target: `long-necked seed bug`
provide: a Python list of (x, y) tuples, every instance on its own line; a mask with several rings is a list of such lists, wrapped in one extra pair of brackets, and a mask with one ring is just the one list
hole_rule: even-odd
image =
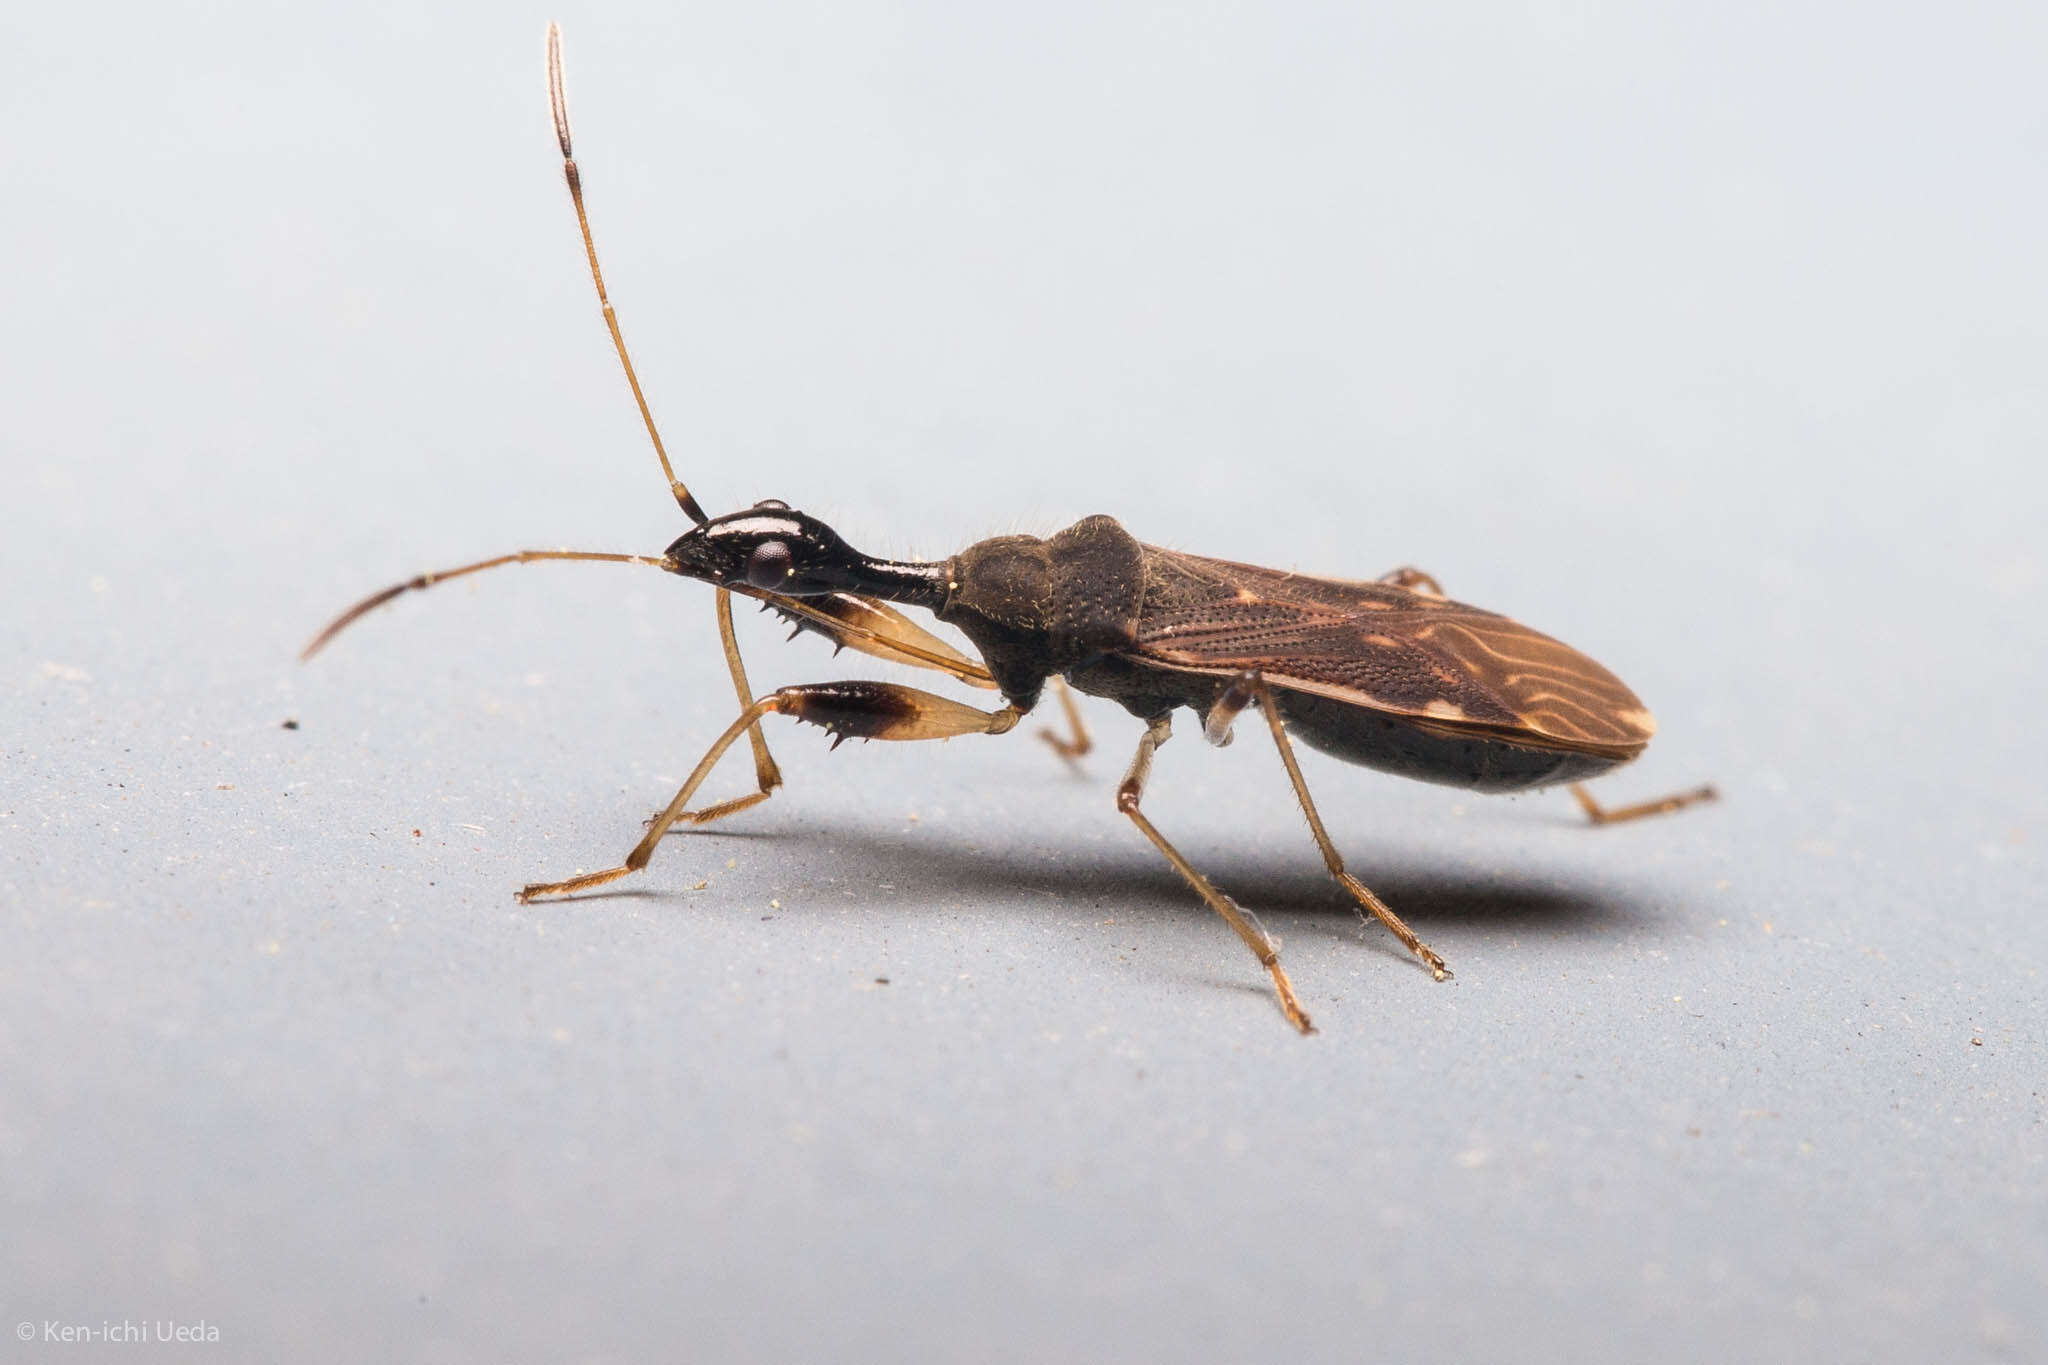
[[(555, 550), (522, 551), (405, 581), (346, 610), (304, 649), (308, 659), (360, 616), (403, 592), (502, 565), (560, 558), (643, 564), (714, 585), (719, 636), (741, 710), (618, 867), (523, 888), (520, 900), (582, 892), (643, 869), (672, 826), (713, 822), (762, 802), (782, 782), (759, 723), (776, 714), (823, 727), (839, 739), (925, 740), (1012, 731), (1051, 682), (1067, 716), (1068, 734), (1041, 736), (1069, 759), (1091, 747), (1066, 686), (1118, 702), (1147, 726), (1115, 799), (1122, 811), (1268, 969), (1288, 1020), (1311, 1032), (1270, 936), (1167, 841), (1140, 808), (1153, 757), (1179, 707), (1196, 711), (1212, 744), (1228, 743), (1238, 713), (1258, 707), (1329, 872), (1441, 980), (1449, 971), (1387, 905), (1346, 870), (1316, 810), (1292, 748), (1292, 736), (1346, 761), (1417, 779), (1500, 793), (1567, 782), (1595, 824), (1668, 811), (1714, 796), (1710, 788), (1608, 811), (1579, 782), (1637, 757), (1654, 732), (1650, 712), (1614, 675), (1582, 654), (1504, 617), (1449, 600), (1429, 574), (1402, 568), (1372, 582), (1317, 578), (1143, 545), (1108, 516), (1092, 516), (1047, 539), (1015, 534), (982, 541), (943, 562), (888, 561), (857, 552), (822, 522), (773, 499), (712, 519), (675, 475), (636, 376), (602, 278), (571, 144), (557, 29), (549, 26), (547, 62), (551, 107), (567, 183), (606, 325), (674, 498), (695, 525), (658, 556)], [(1001, 692), (1006, 704), (989, 712), (908, 686), (868, 680), (787, 686), (755, 698), (732, 629), (732, 594), (754, 598), (835, 644)], [(688, 805), (720, 757), (745, 734), (753, 750), (755, 791), (693, 810)], [(924, 609), (966, 636), (978, 659), (928, 633), (888, 603)]]

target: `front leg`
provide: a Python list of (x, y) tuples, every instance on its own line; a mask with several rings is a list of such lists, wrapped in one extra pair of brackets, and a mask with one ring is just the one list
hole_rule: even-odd
[(669, 804), (619, 866), (557, 882), (527, 885), (517, 896), (524, 903), (543, 896), (569, 895), (601, 886), (644, 868), (669, 828), (686, 814), (687, 803), (727, 749), (767, 715), (783, 715), (827, 729), (834, 735), (834, 747), (848, 738), (906, 741), (941, 739), (972, 733), (1001, 734), (1015, 727), (1023, 713), (1011, 704), (989, 713), (919, 689), (881, 682), (846, 681), (784, 687), (751, 703), (712, 745)]
[(795, 633), (813, 632), (833, 641), (835, 650), (847, 648), (894, 663), (944, 672), (971, 686), (993, 689), (994, 683), (986, 667), (930, 633), (884, 601), (851, 593), (837, 592), (814, 597), (792, 598), (750, 589), (722, 589), (757, 597), (795, 626)]
[[(852, 594), (836, 593), (817, 598), (768, 600), (763, 606), (776, 608), (802, 632), (813, 632), (832, 641), (836, 650), (848, 648), (897, 663), (948, 672), (972, 686), (994, 687), (984, 667), (923, 629), (886, 603)], [(756, 790), (699, 810), (683, 812), (676, 823), (688, 826), (707, 824), (751, 808), (767, 800), (783, 780), (758, 722), (748, 732), (754, 760)], [(739, 705), (747, 707), (753, 696), (735, 636), (730, 589), (722, 587), (716, 593), (717, 617), (722, 647)]]

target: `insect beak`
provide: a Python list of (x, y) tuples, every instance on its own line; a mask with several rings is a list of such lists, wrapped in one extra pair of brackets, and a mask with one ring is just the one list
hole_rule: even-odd
[(731, 558), (724, 547), (714, 544), (701, 526), (693, 528), (676, 539), (664, 552), (664, 567), (677, 574), (723, 586), (739, 576), (737, 564), (722, 562)]

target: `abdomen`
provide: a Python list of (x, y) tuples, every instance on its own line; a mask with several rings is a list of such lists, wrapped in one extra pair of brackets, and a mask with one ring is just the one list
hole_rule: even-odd
[(1407, 717), (1327, 699), (1313, 694), (1274, 688), (1288, 733), (1307, 745), (1345, 761), (1408, 778), (1486, 792), (1509, 792), (1581, 780), (1617, 767), (1628, 758), (1518, 743), (1498, 733), (1426, 728)]

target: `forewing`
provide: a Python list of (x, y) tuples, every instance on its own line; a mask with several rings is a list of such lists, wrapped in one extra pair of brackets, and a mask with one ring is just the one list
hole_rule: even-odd
[(1387, 584), (1319, 578), (1148, 548), (1162, 590), (1146, 606), (1134, 652), (1144, 662), (1220, 675), (1256, 669), (1276, 686), (1310, 692), (1388, 713), (1413, 717), (1434, 729), (1512, 732), (1530, 742), (1628, 756), (1643, 748), (1655, 729), (1644, 705), (1610, 671), (1565, 645), (1495, 613)]

